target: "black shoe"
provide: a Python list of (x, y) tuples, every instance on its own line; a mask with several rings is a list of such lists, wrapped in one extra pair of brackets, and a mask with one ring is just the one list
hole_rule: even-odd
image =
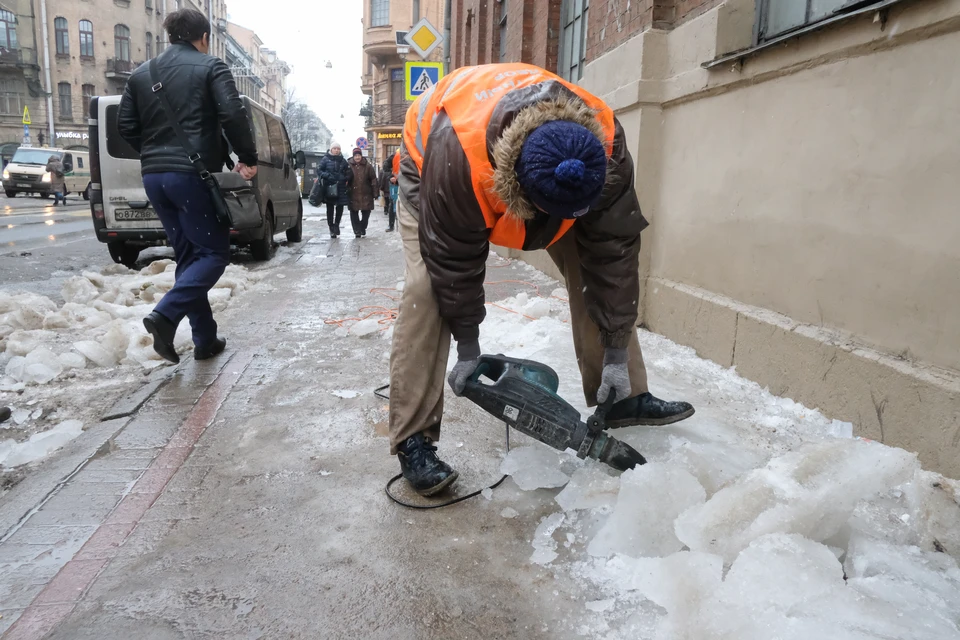
[(430, 439), (421, 434), (416, 434), (406, 440), (400, 448), (398, 455), (403, 476), (418, 494), (429, 497), (442, 492), (453, 484), (458, 477), (458, 473), (445, 463), (439, 459), (436, 453), (437, 448)]
[(202, 348), (200, 347), (195, 347), (194, 352), (194, 359), (198, 361), (207, 360), (215, 357), (223, 352), (226, 346), (226, 340), (221, 338), (216, 338), (213, 343)]
[(394, 227), (388, 227), (386, 231), (389, 232), (393, 232), (395, 231)]
[(663, 426), (681, 421), (695, 414), (695, 408), (687, 402), (660, 400), (648, 392), (640, 395), (615, 403), (606, 417), (606, 428), (618, 428), (632, 426)]
[(174, 340), (177, 328), (172, 322), (162, 315), (154, 311), (144, 318), (143, 323), (147, 332), (153, 336), (154, 342), (154, 349), (161, 357), (175, 364), (180, 362), (179, 356), (176, 352), (174, 345)]
[(338, 238), (338, 234), (331, 234), (331, 239), (336, 239)]

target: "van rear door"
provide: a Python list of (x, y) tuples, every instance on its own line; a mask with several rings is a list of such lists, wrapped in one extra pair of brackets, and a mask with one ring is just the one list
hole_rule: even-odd
[(98, 100), (99, 139), (95, 142), (99, 145), (100, 172), (105, 224), (107, 229), (141, 229), (162, 230), (162, 226), (146, 195), (142, 182), (139, 154), (121, 138), (118, 129), (118, 113), (121, 96), (104, 96)]

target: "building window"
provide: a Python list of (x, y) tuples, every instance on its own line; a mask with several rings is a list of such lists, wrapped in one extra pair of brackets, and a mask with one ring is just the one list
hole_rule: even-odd
[(500, 0), (499, 40), (499, 62), (506, 62), (507, 46), (507, 19), (508, 15), (507, 8), (507, 0)]
[(16, 17), (12, 12), (5, 10), (0, 10), (0, 49), (9, 50), (16, 50), (18, 47), (16, 28)]
[(115, 59), (128, 62), (131, 60), (130, 53), (130, 31), (128, 27), (119, 24), (115, 26)]
[(82, 87), (83, 107), (83, 111), (85, 114), (89, 113), (89, 107), (91, 99), (95, 96), (95, 86), (91, 84), (83, 84)]
[(565, 79), (572, 82), (578, 82), (582, 76), (584, 63), (586, 58), (586, 32), (587, 34), (589, 0), (563, 0), (562, 11), (560, 50), (560, 58), (558, 74)]
[(21, 99), (22, 94), (18, 91), (18, 87), (15, 81), (7, 79), (8, 80), (0, 80), (0, 114), (5, 115), (13, 115), (18, 116), (22, 114)]
[(60, 17), (55, 18), (55, 32), (56, 54), (63, 56), (69, 55), (69, 46), (68, 23), (66, 18)]
[(72, 106), (71, 85), (67, 82), (62, 82), (58, 84), (59, 107), (59, 111), (61, 119), (68, 120), (72, 120)]
[(390, 0), (370, 0), (371, 4), (371, 27), (379, 27), (389, 25), (389, 10)]
[(91, 21), (87, 20), (81, 20), (79, 24), (79, 32), (80, 54), (80, 58), (94, 58), (94, 48), (93, 25)]
[(149, 60), (153, 58), (153, 37), (150, 32), (146, 32), (146, 44), (145, 48), (146, 56), (146, 60)]
[(757, 33), (758, 43), (830, 17), (846, 5), (852, 4), (849, 0), (757, 0)]
[(153, 8), (153, 0), (145, 0), (145, 6), (146, 10), (151, 11)]

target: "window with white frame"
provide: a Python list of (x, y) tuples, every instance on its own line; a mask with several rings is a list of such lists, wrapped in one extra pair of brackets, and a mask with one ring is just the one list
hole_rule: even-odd
[(79, 24), (79, 32), (80, 54), (81, 58), (92, 59), (94, 56), (94, 44), (93, 25), (91, 21), (87, 20), (81, 20)]
[(582, 76), (586, 53), (589, 0), (563, 0), (561, 11), (561, 25), (560, 52), (558, 66), (558, 75), (571, 82), (578, 82)]
[(16, 16), (11, 12), (7, 10), (0, 10), (0, 49), (9, 50), (14, 50), (18, 49), (18, 44), (16, 28)]
[(370, 27), (375, 27), (388, 26), (390, 22), (389, 16), (390, 2), (389, 0), (370, 0), (371, 4), (371, 22)]
[(760, 43), (786, 33), (829, 18), (854, 4), (865, 4), (860, 0), (757, 0), (757, 42)]
[(55, 28), (55, 36), (56, 54), (59, 56), (64, 56), (69, 55), (69, 42), (68, 23), (65, 17), (57, 17), (54, 22)]

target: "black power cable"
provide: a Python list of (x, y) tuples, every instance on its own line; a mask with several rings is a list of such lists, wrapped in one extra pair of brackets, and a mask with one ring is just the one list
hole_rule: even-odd
[[(389, 480), (385, 487), (385, 492), (389, 499), (395, 503), (404, 507), (416, 510), (429, 510), (448, 507), (478, 496), (482, 494), (484, 490), (488, 489), (492, 490), (498, 487), (507, 479), (508, 475), (504, 475), (495, 483), (485, 488), (443, 503), (431, 504), (415, 504), (407, 502), (391, 493), (391, 487), (404, 476), (398, 474)], [(377, 388), (374, 392), (376, 397), (387, 400), (389, 400), (389, 396), (382, 393), (385, 390), (389, 389), (390, 384)], [(510, 449), (509, 426), (506, 426), (506, 432), (505, 436), (506, 446), (506, 450), (509, 454)]]

